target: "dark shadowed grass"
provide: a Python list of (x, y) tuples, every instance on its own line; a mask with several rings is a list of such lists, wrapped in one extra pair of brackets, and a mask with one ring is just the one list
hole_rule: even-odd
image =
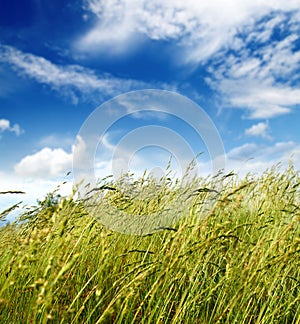
[[(267, 171), (259, 177), (249, 176), (239, 180), (233, 173), (222, 178), (222, 187), (214, 192), (214, 179), (199, 179), (198, 187), (188, 187), (191, 191), (186, 203), (182, 202), (183, 217), (176, 223), (162, 231), (143, 236), (121, 234), (108, 229), (87, 213), (86, 204), (73, 196), (59, 199), (53, 194), (21, 217), (23, 221), (0, 228), (0, 323), (7, 323), (269, 323), (300, 323), (300, 175), (291, 167), (281, 174), (276, 167)], [(101, 208), (101, 202), (113, 204), (116, 208), (140, 215), (158, 211), (177, 199), (182, 192), (174, 184), (164, 179), (159, 183), (149, 177), (135, 182), (104, 183), (112, 190), (104, 187), (101, 194), (97, 190), (98, 213), (105, 213), (105, 208)], [(214, 199), (210, 209), (204, 207), (203, 200)]]

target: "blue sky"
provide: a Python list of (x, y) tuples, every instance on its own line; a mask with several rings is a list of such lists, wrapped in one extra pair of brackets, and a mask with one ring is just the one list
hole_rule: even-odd
[[(81, 126), (96, 107), (113, 98), (128, 91), (147, 89), (162, 89), (174, 91), (194, 101), (206, 112), (216, 126), (223, 141), (226, 154), (226, 169), (234, 169), (242, 174), (249, 172), (260, 172), (278, 162), (286, 163), (291, 158), (296, 168), (300, 168), (300, 77), (300, 1), (214, 0), (203, 2), (192, 0), (179, 1), (80, 0), (29, 1), (5, 0), (1, 2), (0, 25), (0, 191), (15, 189), (23, 190), (28, 193), (21, 199), (30, 204), (64, 180), (68, 180), (63, 192), (68, 192), (72, 184), (72, 175), (66, 178), (66, 173), (72, 170), (72, 150), (77, 145), (75, 141)], [(204, 152), (201, 164), (204, 171), (208, 172), (209, 157), (205, 153), (205, 145), (174, 117), (166, 120), (154, 116), (139, 118), (128, 117), (113, 127), (107, 134), (104, 148), (111, 151), (125, 133), (150, 123), (170, 128), (186, 139), (195, 151)], [(157, 166), (158, 160), (164, 165), (169, 154), (159, 151), (152, 151), (147, 148), (132, 164), (134, 171)], [(96, 162), (100, 176), (110, 172), (110, 162), (107, 152), (101, 152)], [(20, 197), (1, 196), (0, 209), (18, 201)]]

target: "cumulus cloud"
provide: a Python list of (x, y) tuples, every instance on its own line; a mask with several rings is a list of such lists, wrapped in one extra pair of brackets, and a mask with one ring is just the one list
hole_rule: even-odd
[(269, 128), (269, 124), (266, 122), (260, 122), (260, 123), (253, 125), (249, 128), (245, 130), (245, 135), (252, 136), (257, 136), (262, 137), (266, 139), (272, 139), (272, 137), (268, 134)]
[(46, 147), (31, 155), (26, 155), (21, 161), (15, 165), (15, 171), (18, 175), (22, 176), (44, 178), (51, 178), (60, 176), (66, 173), (71, 170), (72, 164), (72, 155), (60, 148), (53, 149)]
[(5, 119), (0, 119), (0, 134), (6, 131), (15, 133), (18, 136), (24, 132), (18, 124), (11, 125), (11, 122), (9, 120)]
[(23, 158), (15, 165), (14, 169), (17, 174), (23, 177), (36, 178), (41, 178), (50, 179), (62, 176), (73, 170), (72, 169), (73, 158), (76, 159), (78, 166), (85, 166), (87, 161), (86, 160), (88, 149), (87, 145), (80, 136), (77, 136), (76, 141), (71, 147), (71, 152), (68, 152), (64, 149), (60, 147), (54, 149), (47, 147), (45, 147), (33, 154), (28, 155)]
[(82, 97), (87, 96), (92, 93), (94, 97), (98, 95), (115, 95), (133, 89), (146, 88), (146, 83), (130, 79), (125, 79), (117, 78), (107, 74), (97, 75), (93, 70), (77, 65), (58, 65), (42, 57), (34, 55), (29, 53), (25, 53), (11, 46), (0, 45), (0, 62), (9, 63), (19, 74), (33, 79), (40, 83), (49, 85), (53, 89), (63, 95), (70, 97), (73, 101), (73, 103), (77, 103), (79, 98)]

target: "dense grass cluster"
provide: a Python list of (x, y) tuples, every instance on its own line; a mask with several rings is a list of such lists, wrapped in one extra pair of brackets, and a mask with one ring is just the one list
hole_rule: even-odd
[[(158, 182), (150, 177), (141, 179), (128, 187), (128, 182), (106, 183), (101, 194), (97, 191), (97, 210), (91, 215), (83, 200), (75, 197), (59, 198), (53, 192), (35, 207), (23, 214), (18, 222), (0, 228), (0, 323), (213, 323), (300, 323), (300, 175), (291, 167), (281, 174), (276, 167), (258, 177), (248, 176), (240, 180), (233, 173), (222, 176), (222, 186), (213, 191), (215, 179), (194, 179), (193, 186), (185, 185), (190, 192), (189, 199), (181, 200), (182, 188), (165, 178)], [(136, 217), (154, 212), (160, 212), (174, 201), (180, 201), (182, 217), (170, 227), (144, 236), (124, 234), (110, 230), (97, 220), (108, 209), (100, 207), (111, 203), (120, 210), (134, 213)], [(207, 209), (202, 202), (212, 198), (215, 202)]]

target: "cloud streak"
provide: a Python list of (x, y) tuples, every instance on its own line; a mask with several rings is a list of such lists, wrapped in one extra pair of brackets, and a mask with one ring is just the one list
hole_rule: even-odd
[(8, 63), (21, 75), (33, 79), (38, 82), (50, 86), (53, 90), (71, 98), (75, 104), (81, 98), (87, 97), (92, 93), (94, 97), (101, 96), (113, 96), (131, 90), (143, 88), (147, 87), (147, 84), (141, 81), (117, 78), (107, 74), (97, 75), (93, 70), (77, 65), (57, 65), (46, 59), (29, 53), (25, 53), (11, 46), (0, 45), (0, 62)]

